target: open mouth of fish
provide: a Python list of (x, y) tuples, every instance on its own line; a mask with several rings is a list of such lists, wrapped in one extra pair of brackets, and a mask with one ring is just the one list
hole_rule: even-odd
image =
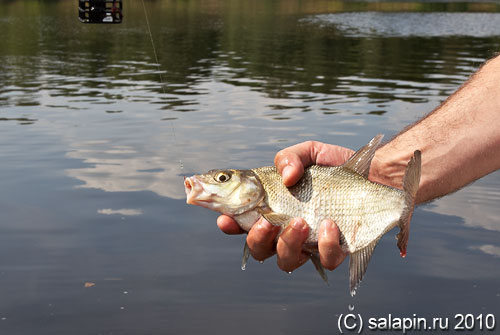
[(185, 191), (187, 196), (187, 204), (197, 205), (205, 207), (213, 201), (210, 199), (211, 195), (205, 191), (200, 181), (194, 176), (192, 177), (185, 177), (184, 180)]

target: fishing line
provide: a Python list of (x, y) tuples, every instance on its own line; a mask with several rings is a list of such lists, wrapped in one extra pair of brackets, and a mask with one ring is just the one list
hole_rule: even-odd
[[(163, 94), (166, 95), (165, 86), (163, 81), (163, 77), (161, 71), (161, 67), (158, 58), (153, 38), (152, 32), (150, 26), (146, 8), (144, 0), (142, 0), (142, 4), (144, 12), (146, 22), (149, 35), (153, 51), (154, 57), (158, 71)], [(174, 125), (171, 119), (169, 121), (174, 141), (175, 150), (175, 154), (179, 159), (179, 166), (182, 171), (184, 167), (180, 153), (176, 135)]]

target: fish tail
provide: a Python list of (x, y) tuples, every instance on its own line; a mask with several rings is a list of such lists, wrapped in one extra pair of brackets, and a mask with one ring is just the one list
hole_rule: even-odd
[(406, 208), (403, 213), (399, 221), (400, 231), (397, 236), (397, 245), (400, 250), (401, 257), (406, 257), (406, 253), (409, 236), (410, 223), (415, 205), (416, 195), (419, 187), (421, 172), (421, 152), (417, 149), (408, 164), (403, 179), (403, 189), (405, 193)]

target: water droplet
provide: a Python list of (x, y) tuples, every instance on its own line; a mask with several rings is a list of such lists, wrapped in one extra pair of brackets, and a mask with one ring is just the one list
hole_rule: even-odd
[(242, 269), (243, 271), (246, 269), (246, 265), (242, 265), (241, 267), (241, 271)]
[(124, 291), (123, 294), (128, 294), (128, 291)]
[(348, 307), (349, 311), (354, 311), (354, 307), (355, 309), (354, 305), (351, 305), (351, 303)]
[(352, 291), (350, 292), (352, 297), (354, 297), (356, 294), (356, 289), (352, 289), (354, 290), (350, 290)]
[(121, 306), (120, 309), (123, 310), (126, 308), (123, 306)]
[(292, 271), (288, 272), (289, 275), (293, 274), (292, 273)]
[(2, 317), (1, 320), (3, 321), (7, 319), (6, 317)]
[(261, 264), (263, 264), (265, 262), (262, 260), (258, 262)]

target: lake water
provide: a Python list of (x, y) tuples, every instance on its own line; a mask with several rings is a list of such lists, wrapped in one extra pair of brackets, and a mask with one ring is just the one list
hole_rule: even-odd
[[(385, 236), (374, 254), (366, 276), (355, 298), (349, 296), (347, 262), (330, 274), (330, 287), (326, 286), (308, 263), (290, 276), (279, 270), (273, 257), (262, 264), (250, 260), (246, 272), (239, 269), (244, 236), (226, 236), (215, 227), (216, 213), (185, 204), (182, 176), (217, 168), (249, 168), (272, 164), (276, 151), (309, 138), (357, 149), (379, 132), (389, 137), (435, 108), (485, 61), (500, 50), (500, 7), (497, 3), (300, 1), (296, 0), (242, 1), (144, 1), (160, 66), (156, 62), (141, 1), (124, 1), (124, 22), (118, 25), (85, 25), (77, 20), (77, 1), (8, 1), (0, 2), (0, 274), (0, 334), (336, 334), (340, 314), (359, 313), (366, 323), (370, 317), (447, 317), (453, 329), (457, 312), (476, 316), (492, 314), (500, 322), (500, 174), (496, 172), (450, 196), (418, 208), (414, 215), (407, 259), (401, 259), (394, 240), (395, 230)], [(480, 332), (477, 320), (473, 333)]]

